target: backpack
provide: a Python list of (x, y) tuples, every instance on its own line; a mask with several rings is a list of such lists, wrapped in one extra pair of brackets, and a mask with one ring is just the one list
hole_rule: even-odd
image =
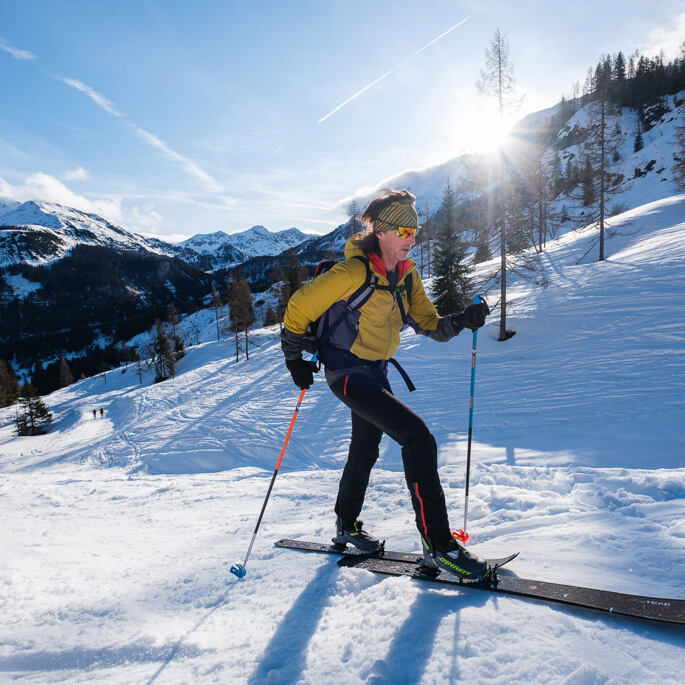
[[(368, 258), (356, 254), (352, 259), (357, 259), (363, 262), (366, 268), (366, 275), (364, 283), (349, 297), (344, 311), (333, 322), (329, 321), (330, 308), (317, 319), (309, 324), (302, 342), (304, 350), (312, 354), (318, 354), (322, 342), (328, 339), (349, 314), (361, 308), (369, 299), (375, 290), (394, 290), (393, 294), (397, 300), (403, 323), (406, 324), (407, 317), (402, 300), (402, 293), (406, 291), (409, 304), (411, 305), (412, 279), (411, 272), (407, 275), (403, 284), (392, 289), (389, 285), (377, 285), (378, 278), (371, 268)], [(315, 270), (315, 278), (325, 273), (338, 263), (336, 260), (324, 260), (318, 264)]]

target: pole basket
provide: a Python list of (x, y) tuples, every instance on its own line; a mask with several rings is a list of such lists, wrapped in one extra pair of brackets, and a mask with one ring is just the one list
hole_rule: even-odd
[(232, 574), (239, 578), (243, 578), (246, 575), (247, 571), (242, 564), (237, 563), (231, 566), (230, 571)]

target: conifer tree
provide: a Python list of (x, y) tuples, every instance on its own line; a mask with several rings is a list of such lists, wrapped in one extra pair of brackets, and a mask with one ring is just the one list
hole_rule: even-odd
[(620, 143), (620, 139), (610, 125), (609, 118), (614, 109), (609, 100), (609, 83), (605, 68), (598, 67), (596, 99), (592, 106), (587, 136), (583, 144), (586, 160), (586, 166), (583, 190), (583, 201), (586, 206), (591, 207), (590, 220), (583, 223), (596, 223), (599, 230), (599, 261), (605, 260), (605, 241), (607, 206), (610, 196), (618, 191), (616, 176), (612, 172), (612, 159)]
[(476, 243), (476, 247), (473, 261), (475, 265), (485, 261), (492, 259), (492, 253), (490, 249), (485, 231), (481, 231), (478, 236)]
[(285, 272), (287, 287), (287, 296), (288, 300), (296, 290), (298, 290), (305, 278), (305, 271), (302, 266), (299, 256), (294, 249), (288, 253), (286, 272)]
[(212, 303), (211, 305), (214, 310), (215, 316), (215, 320), (217, 335), (217, 342), (221, 341), (220, 340), (220, 334), (221, 334), (219, 321), (220, 313), (223, 303), (221, 297), (217, 291), (213, 289), (212, 294)]
[(19, 408), (16, 417), (16, 431), (18, 436), (32, 436), (46, 433), (48, 428), (52, 421), (52, 415), (40, 397), (35, 387), (28, 383), (23, 385), (19, 394)]
[(166, 320), (171, 328), (171, 339), (170, 341), (176, 361), (180, 359), (185, 355), (185, 343), (179, 331), (179, 325), (180, 321), (177, 310), (173, 304), (169, 304), (167, 311), (167, 315)]
[(155, 382), (161, 382), (169, 378), (174, 376), (176, 367), (176, 358), (173, 350), (161, 320), (157, 319), (155, 322), (155, 331), (152, 339), (146, 348), (146, 352), (155, 373)]
[(269, 306), (265, 314), (264, 319), (264, 326), (266, 327), (275, 325), (279, 323), (278, 316), (273, 306)]
[(594, 178), (594, 172), (589, 157), (586, 157), (582, 177), (582, 197), (583, 205), (587, 207), (592, 206), (595, 201)]
[(4, 407), (12, 405), (16, 401), (19, 391), (17, 379), (11, 366), (0, 358), (0, 407)]
[(269, 275), (270, 282), (274, 284), (277, 298), (277, 302), (275, 310), (278, 324), (280, 329), (282, 329), (282, 323), (289, 296), (286, 293), (285, 282), (285, 275), (282, 267), (278, 261), (276, 261)]
[(348, 206), (347, 212), (349, 219), (349, 224), (348, 237), (363, 230), (363, 227), (360, 220), (361, 210), (357, 200), (353, 199)]
[(66, 359), (61, 358), (59, 364), (58, 378), (59, 380), (59, 387), (62, 388), (72, 384), (74, 382), (74, 378)]
[(550, 189), (552, 197), (556, 197), (562, 190), (564, 185), (563, 181), (561, 165), (561, 160), (558, 151), (555, 149), (549, 163), (548, 172), (550, 180)]
[(456, 194), (448, 179), (443, 194), (442, 201), (435, 218), (435, 255), (434, 262), (435, 278), (433, 286), (434, 305), (442, 316), (461, 311), (469, 304), (471, 285), (469, 277), (470, 267), (465, 264), (467, 247), (462, 238), (458, 220), (458, 207)]
[[(676, 144), (673, 156), (674, 163), (673, 168), (674, 177), (678, 188), (681, 192), (685, 192), (685, 101), (680, 103), (679, 112), (679, 124), (676, 128)], [(685, 42), (683, 43), (683, 50), (685, 54)], [(685, 56), (684, 54), (683, 61), (685, 64)]]
[(230, 285), (228, 298), (231, 323), (230, 330), (235, 334), (236, 354), (236, 363), (239, 359), (239, 334), (244, 332), (245, 351), (246, 357), (249, 361), (248, 338), (248, 331), (249, 327), (255, 320), (250, 287), (242, 273), (239, 269), (233, 272)]

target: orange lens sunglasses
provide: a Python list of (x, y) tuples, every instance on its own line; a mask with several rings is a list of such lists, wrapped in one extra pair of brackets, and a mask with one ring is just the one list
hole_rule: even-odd
[(399, 237), (404, 239), (415, 236), (418, 231), (418, 228), (408, 227), (397, 227), (396, 232)]

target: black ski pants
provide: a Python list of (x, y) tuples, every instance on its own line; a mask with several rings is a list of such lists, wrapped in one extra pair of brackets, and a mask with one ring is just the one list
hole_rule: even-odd
[(371, 470), (378, 458), (380, 439), (384, 432), (401, 445), (404, 470), (416, 518), (416, 524), (420, 533), (429, 537), (435, 545), (450, 540), (451, 535), (443, 490), (440, 483), (437, 466), (437, 448), (435, 439), (422, 419), (386, 389), (362, 389), (354, 385), (354, 374), (337, 379), (330, 387), (333, 392), (352, 411), (352, 434), (348, 457), (341, 479), (335, 509), (336, 514), (348, 525), (355, 521), (361, 512)]

